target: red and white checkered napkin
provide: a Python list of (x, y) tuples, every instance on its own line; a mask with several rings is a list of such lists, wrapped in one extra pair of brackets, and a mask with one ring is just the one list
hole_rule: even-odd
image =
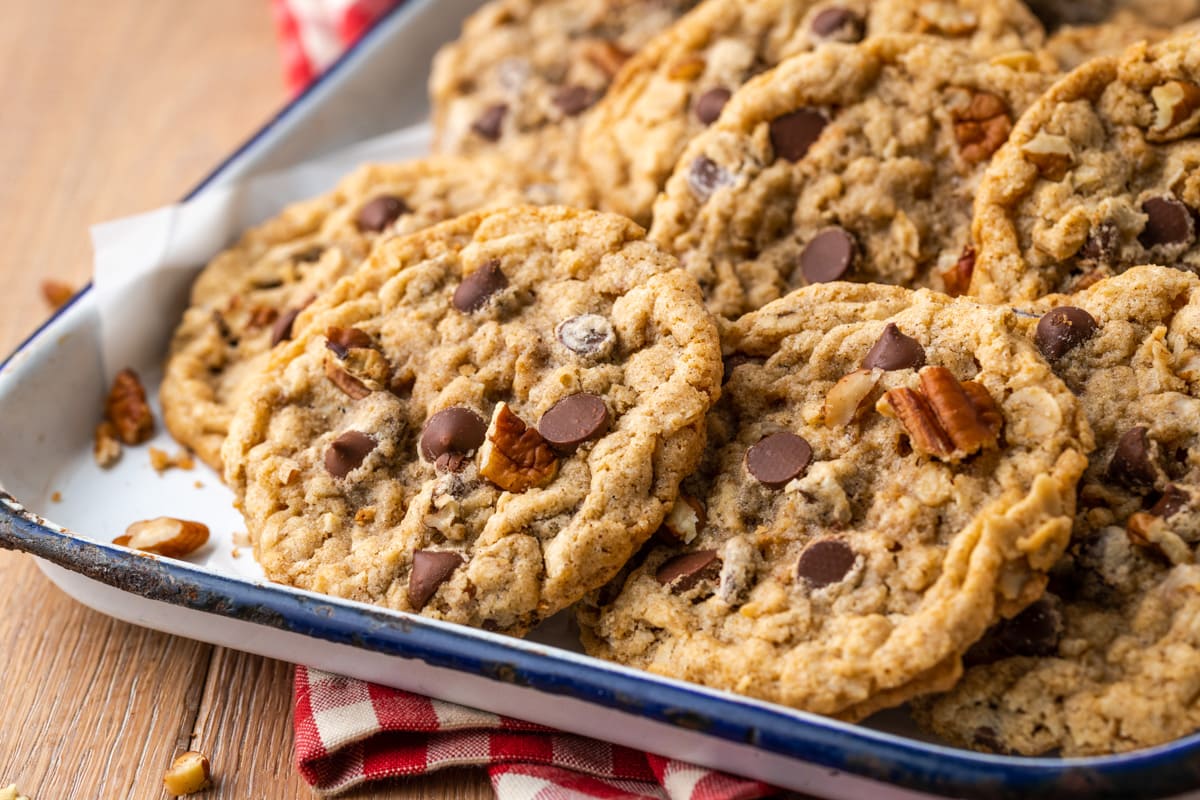
[(634, 800), (753, 800), (776, 792), (770, 786), (642, 752), (398, 690), (296, 666), (294, 729), (298, 767), (304, 779), (320, 792), (338, 792), (370, 780), (423, 774), (451, 766), (486, 766), (499, 800), (590, 800), (594, 798), (624, 798)]
[(294, 92), (298, 92), (322, 72), (351, 44), (388, 11), (404, 0), (271, 0), (288, 86)]

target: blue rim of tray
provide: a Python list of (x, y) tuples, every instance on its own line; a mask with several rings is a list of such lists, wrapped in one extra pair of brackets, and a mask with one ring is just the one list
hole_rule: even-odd
[[(482, 676), (554, 695), (569, 697), (802, 761), (923, 792), (943, 795), (1001, 799), (1082, 797), (1130, 800), (1168, 797), (1200, 787), (1200, 733), (1158, 747), (1119, 755), (1070, 759), (993, 756), (924, 742), (688, 686), (596, 662), (591, 664), (518, 640), (505, 641), (462, 626), (218, 575), (183, 562), (144, 556), (58, 531), (7, 493), (0, 490), (0, 548), (26, 552), (120, 590), (191, 609)], [(387, 14), (325, 72), (215, 168), (183, 198), (190, 200), (355, 60), (362, 49), (386, 32), (407, 7), (403, 2)], [(90, 283), (38, 327), (0, 365), (0, 372), (92, 288)]]

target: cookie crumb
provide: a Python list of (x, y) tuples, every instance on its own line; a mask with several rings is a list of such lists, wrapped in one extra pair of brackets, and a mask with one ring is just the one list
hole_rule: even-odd
[(202, 481), (198, 480), (197, 479), (194, 483), (194, 488), (199, 489), (203, 489), (205, 485)]
[(69, 284), (55, 279), (46, 279), (41, 282), (41, 293), (46, 303), (50, 306), (51, 310), (56, 311), (66, 304), (76, 294), (76, 289)]
[(188, 470), (194, 469), (194, 461), (190, 453), (186, 450), (181, 450), (173, 456), (158, 448), (150, 447), (149, 452), (151, 466), (160, 474), (173, 467)]
[(62, 495), (60, 491), (56, 491), (52, 493), (50, 498), (52, 502), (58, 503), (62, 501)]

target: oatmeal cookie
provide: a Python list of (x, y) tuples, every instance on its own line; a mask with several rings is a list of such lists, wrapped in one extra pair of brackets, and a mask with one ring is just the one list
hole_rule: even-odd
[(549, 179), (490, 157), (466, 161), (447, 157), (394, 164), (364, 166), (343, 180), (335, 190), (316, 199), (292, 205), (275, 218), (245, 233), (235, 246), (221, 253), (201, 271), (192, 289), (190, 304), (173, 336), (160, 393), (166, 426), (174, 437), (214, 468), (220, 470), (220, 448), (236, 406), (246, 393), (248, 377), (264, 364), (270, 347), (290, 337), (298, 311), (324, 289), (362, 262), (374, 241), (382, 236), (409, 233), (478, 208), (555, 200)]
[(662, 674), (852, 720), (921, 693), (948, 688), (960, 674), (959, 657), (1000, 616), (1012, 615), (1041, 595), (1047, 574), (1067, 545), (1078, 480), (1092, 439), (1075, 398), (1018, 330), (1014, 312), (930, 292), (840, 282), (803, 288), (731, 324), (724, 338), (728, 379), (710, 419), (710, 442), (702, 468), (682, 484), (682, 500), (633, 573), (591, 597), (578, 613), (589, 653)]
[(584, 123), (580, 162), (590, 171), (600, 207), (622, 213), (648, 225), (653, 201), (665, 183), (687, 143), (715, 121), (731, 95), (749, 79), (790, 57), (826, 42), (855, 42), (875, 34), (924, 32), (969, 42), (975, 51), (987, 55), (1041, 45), (1043, 34), (1040, 25), (1019, 0), (942, 2), (911, 0), (756, 0), (707, 0), (643, 48), (623, 69), (612, 88)]
[(757, 308), (800, 285), (843, 279), (959, 291), (957, 262), (968, 238), (973, 190), (993, 152), (1003, 144), (1015, 119), (1044, 89), (1049, 77), (1027, 67), (1032, 57), (988, 63), (978, 61), (961, 48), (932, 37), (894, 35), (870, 39), (858, 45), (831, 44), (793, 58), (748, 83), (732, 99), (718, 121), (691, 142), (655, 206), (651, 238), (678, 257), (700, 283), (711, 311), (732, 318)]
[(603, 96), (625, 60), (695, 4), (695, 0), (492, 0), (465, 21), (460, 38), (442, 48), (435, 59), (430, 84), (436, 147), (439, 152), (466, 154), (497, 151), (520, 164), (534, 165), (555, 175), (571, 191), (570, 200), (583, 205), (589, 200), (575, 152), (583, 115)]
[(256, 556), (272, 581), (517, 635), (609, 579), (655, 529), (673, 504), (682, 478), (694, 470), (703, 447), (705, 414), (719, 391), (721, 364), (715, 322), (705, 310), (696, 283), (626, 218), (559, 207), (529, 207), (463, 216), (415, 235), (382, 241), (360, 269), (337, 284), (306, 312), (309, 321), (293, 340), (274, 351), (251, 396), (240, 406), (223, 450), (227, 480), (239, 495)]
[(973, 235), (977, 252), (970, 292), (990, 302), (1027, 301), (1052, 293), (1071, 293), (1136, 264), (1163, 263), (1194, 271), (1200, 270), (1195, 215), (1200, 206), (1200, 55), (1200, 37), (1180, 37), (1152, 45), (1136, 44), (1119, 57), (1102, 57), (1089, 61), (1054, 85), (1020, 120), (1003, 149), (993, 158), (976, 195)]
[(1033, 607), (993, 630), (968, 654), (969, 670), (952, 692), (918, 704), (915, 715), (924, 726), (957, 744), (997, 752), (1031, 755), (1055, 752), (1065, 756), (1097, 755), (1160, 744), (1200, 728), (1200, 570), (1195, 559), (1200, 536), (1200, 281), (1191, 273), (1160, 267), (1139, 267), (1103, 281), (1075, 296), (1046, 298), (1026, 324), (1029, 333), (1082, 404), (1098, 444), (1080, 486), (1071, 547), (1052, 573), (1049, 593)]

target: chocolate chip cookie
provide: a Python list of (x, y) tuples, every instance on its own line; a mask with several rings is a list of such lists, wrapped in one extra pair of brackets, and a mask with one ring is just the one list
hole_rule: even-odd
[(166, 424), (173, 436), (213, 467), (220, 470), (220, 448), (236, 405), (247, 389), (247, 377), (255, 373), (274, 344), (290, 338), (297, 313), (321, 291), (360, 264), (373, 242), (382, 236), (409, 233), (477, 208), (550, 201), (557, 197), (547, 178), (489, 157), (468, 161), (445, 157), (398, 164), (364, 166), (345, 179), (332, 193), (288, 207), (277, 217), (247, 232), (235, 246), (223, 252), (201, 271), (193, 287), (190, 305), (173, 337), (160, 394)]
[(709, 421), (710, 444), (701, 469), (683, 483), (681, 500), (633, 573), (591, 597), (579, 612), (587, 652), (662, 674), (852, 720), (921, 693), (949, 687), (960, 673), (959, 657), (995, 620), (1017, 612), (1042, 594), (1047, 572), (1067, 546), (1078, 480), (1092, 439), (1075, 398), (1018, 330), (1014, 312), (929, 292), (839, 282), (803, 288), (731, 324), (724, 336), (727, 382)]
[(572, 191), (571, 200), (583, 204), (587, 202), (586, 184), (575, 152), (583, 115), (602, 97), (624, 62), (644, 44), (695, 4), (695, 0), (493, 0), (467, 19), (459, 39), (443, 47), (435, 59), (430, 84), (436, 147), (441, 152), (467, 154), (498, 151), (517, 163), (534, 165), (552, 173)]
[(962, 291), (958, 261), (968, 238), (974, 185), (994, 152), (1004, 143), (1018, 114), (1044, 89), (1049, 77), (1031, 68), (1036, 59), (1026, 53), (982, 63), (961, 48), (932, 37), (894, 35), (870, 39), (858, 45), (828, 44), (811, 53), (798, 55), (746, 84), (730, 101), (721, 118), (691, 142), (655, 206), (651, 238), (677, 255), (702, 286), (711, 311), (732, 318), (762, 306), (797, 286), (840, 279)]
[(359, 271), (341, 281), (305, 312), (310, 321), (291, 341), (276, 349), (250, 397), (240, 406), (223, 450), (227, 480), (240, 497), (256, 556), (272, 581), (517, 635), (609, 579), (654, 531), (676, 499), (680, 480), (694, 470), (704, 444), (704, 417), (719, 390), (721, 363), (715, 322), (704, 308), (696, 283), (626, 218), (558, 207), (529, 207), (464, 216), (415, 235), (382, 241)]
[(1001, 753), (1095, 755), (1156, 745), (1200, 729), (1200, 570), (1195, 561), (1200, 535), (1200, 281), (1191, 273), (1160, 267), (1139, 267), (1103, 281), (1075, 296), (1047, 298), (1026, 324), (1030, 336), (1081, 402), (1098, 444), (1081, 484), (1072, 545), (1053, 573), (1048, 594), (1036, 605), (992, 631), (967, 657), (972, 666), (952, 692), (917, 705), (917, 718), (928, 728), (957, 744)]
[(1031, 300), (1052, 293), (1071, 293), (1136, 264), (1163, 263), (1194, 271), (1200, 270), (1195, 215), (1200, 207), (1200, 46), (1200, 38), (1182, 37), (1151, 45), (1137, 44), (1118, 57), (1102, 57), (1088, 62), (1055, 84), (1023, 117), (986, 172), (976, 197), (973, 235), (977, 251), (970, 291), (990, 302)]
[(748, 3), (737, 0), (707, 0), (646, 46), (626, 64), (612, 88), (584, 124), (580, 161), (591, 173), (600, 206), (649, 225), (653, 201), (665, 183), (687, 143), (715, 121), (733, 93), (749, 79), (792, 56), (827, 42), (856, 42), (872, 34), (924, 32), (967, 42), (978, 52), (989, 56), (1005, 51), (1040, 46), (1044, 36), (1040, 25), (1019, 0), (992, 1), (926, 2), (919, 0), (763, 0)]

